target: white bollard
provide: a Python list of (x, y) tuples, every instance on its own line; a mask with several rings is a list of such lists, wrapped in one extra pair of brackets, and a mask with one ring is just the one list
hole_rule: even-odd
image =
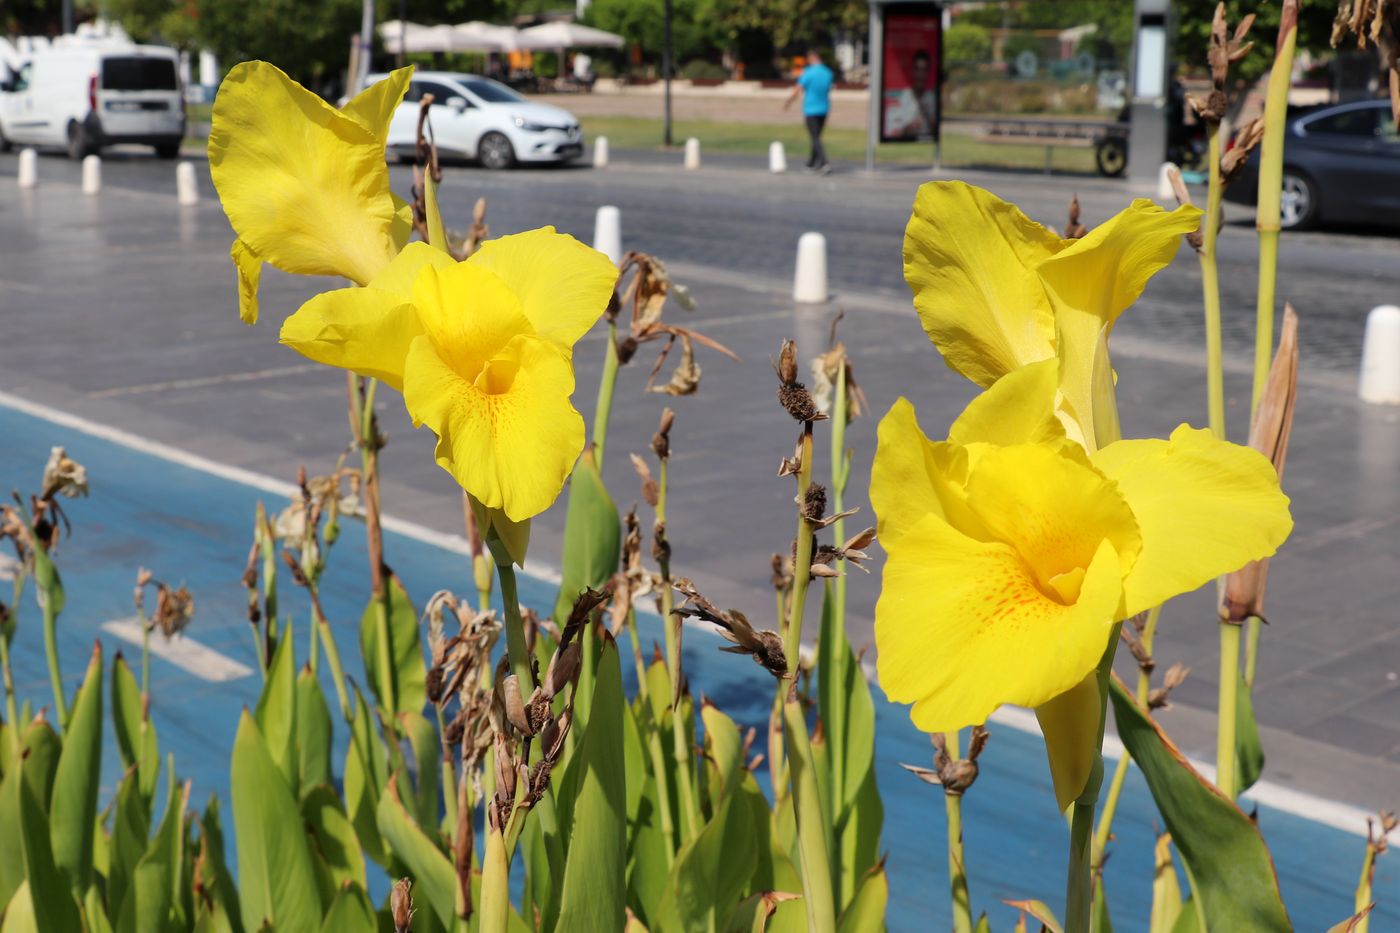
[(593, 146), (593, 159), (592, 163), (595, 168), (602, 168), (608, 166), (609, 156), (609, 145), (607, 136), (598, 136), (595, 140)]
[(829, 299), (827, 276), (827, 257), (825, 237), (821, 233), (807, 232), (799, 237), (794, 282), (793, 297), (795, 301), (805, 303), (824, 303)]
[(20, 188), (35, 188), (37, 184), (37, 155), (35, 150), (31, 148), (23, 149), (19, 156), (17, 174), (17, 183)]
[(102, 183), (101, 179), (102, 165), (100, 156), (91, 153), (83, 159), (81, 174), (81, 189), (84, 194), (93, 195), (100, 193)]
[(600, 206), (596, 213), (593, 247), (608, 257), (615, 265), (620, 264), (623, 255), (620, 225), (620, 211), (617, 206)]
[(1365, 326), (1359, 386), (1359, 396), (1362, 401), (1380, 404), (1400, 404), (1400, 306), (1382, 304), (1369, 312)]
[(700, 142), (696, 137), (688, 138), (685, 144), (684, 157), (684, 168), (688, 170), (692, 170), (700, 168)]
[(787, 166), (784, 147), (782, 142), (775, 141), (770, 144), (769, 153), (769, 169), (770, 173), (778, 174), (786, 172)]
[(1157, 187), (1157, 199), (1168, 202), (1174, 201), (1175, 193), (1170, 178), (1170, 170), (1176, 167), (1172, 162), (1165, 162), (1160, 166)]
[(189, 206), (197, 204), (199, 200), (199, 193), (195, 169), (193, 164), (189, 162), (182, 162), (177, 165), (176, 174), (177, 200), (181, 206)]

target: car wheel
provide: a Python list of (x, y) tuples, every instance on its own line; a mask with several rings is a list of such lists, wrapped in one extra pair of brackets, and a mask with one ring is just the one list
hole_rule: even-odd
[(81, 160), (94, 151), (84, 128), (80, 123), (74, 121), (69, 123), (67, 133), (67, 153), (72, 160)]
[(484, 167), (493, 170), (499, 170), (511, 167), (515, 162), (515, 155), (513, 147), (509, 139), (504, 135), (498, 132), (489, 132), (483, 136), (478, 144), (478, 159)]
[(180, 150), (180, 142), (170, 142), (155, 145), (155, 151), (158, 158), (166, 160), (172, 160), (178, 158)]
[(1105, 139), (1098, 143), (1095, 149), (1095, 155), (1096, 167), (1100, 174), (1106, 177), (1119, 177), (1124, 171), (1127, 164), (1127, 154), (1126, 145), (1122, 139)]
[(1301, 230), (1313, 225), (1318, 218), (1320, 205), (1316, 185), (1308, 178), (1296, 170), (1285, 168), (1282, 178), (1282, 187), (1280, 205), (1280, 226), (1286, 230)]

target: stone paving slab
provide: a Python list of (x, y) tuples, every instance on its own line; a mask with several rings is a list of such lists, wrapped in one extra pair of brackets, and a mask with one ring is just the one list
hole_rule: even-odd
[[(112, 188), (99, 199), (86, 198), (65, 181), (22, 193), (0, 180), (0, 389), (260, 472), (289, 479), (298, 464), (325, 471), (348, 440), (340, 374), (312, 367), (274, 341), (278, 316), (330, 282), (294, 278), (268, 269), (263, 278), (264, 324), (248, 329), (237, 322), (227, 223), (213, 201), (182, 210), (170, 195)], [(1399, 787), (1400, 624), (1400, 409), (1361, 405), (1331, 370), (1307, 355), (1287, 481), (1298, 527), (1275, 565), (1256, 701), (1273, 766), (1299, 782), (1372, 807), (1381, 803), (1376, 787)], [(677, 407), (670, 529), (678, 571), (691, 576), (720, 604), (741, 607), (766, 625), (768, 555), (787, 548), (792, 532), (791, 482), (773, 476), (779, 458), (790, 450), (797, 428), (777, 406), (769, 358), (784, 337), (795, 336), (806, 354), (823, 345), (836, 307), (797, 307), (787, 298), (782, 280), (686, 258), (672, 270), (693, 289), (701, 309), (689, 323), (740, 352), (741, 364), (701, 350), (704, 379), (699, 396), (676, 400), (643, 392), (649, 349), (621, 373), (605, 476), (623, 509), (639, 497), (625, 452), (644, 451), (663, 403)], [(930, 434), (941, 432), (973, 394), (973, 387), (947, 370), (921, 332), (895, 281), (887, 290), (842, 289), (842, 331), (875, 414), (901, 393), (913, 399)], [(1130, 312), (1115, 350), (1126, 434), (1163, 436), (1181, 421), (1204, 421), (1202, 370), (1191, 346), (1132, 332), (1139, 307)], [(379, 407), (391, 440), (384, 455), (386, 508), (392, 513), (450, 533), (461, 529), (457, 489), (431, 461), (432, 436), (412, 430), (396, 396), (385, 392)], [(1212, 598), (1202, 591), (1168, 606), (1158, 642), (1161, 663), (1188, 663), (1193, 674), (1179, 692), (1187, 747), (1212, 748), (1200, 709), (1214, 706), (1217, 648)], [(549, 197), (513, 199), (504, 187), (491, 189), (493, 224), (503, 233), (545, 211)], [(578, 346), (578, 408), (591, 415), (603, 345), (596, 331)], [(857, 451), (848, 502), (859, 505), (866, 487), (876, 418), (855, 422), (847, 440)], [(879, 575), (851, 576), (852, 639), (866, 645)], [(538, 519), (533, 556), (543, 566), (557, 565), (562, 503)], [(556, 202), (561, 228), (587, 237), (593, 189)], [(1248, 403), (1247, 375), (1236, 365), (1228, 381), (1228, 417), (1235, 435), (1243, 433)], [(1327, 771), (1328, 758), (1366, 763), (1341, 781)], [(645, 187), (620, 172), (609, 196)], [(454, 198), (468, 187), (453, 178)]]

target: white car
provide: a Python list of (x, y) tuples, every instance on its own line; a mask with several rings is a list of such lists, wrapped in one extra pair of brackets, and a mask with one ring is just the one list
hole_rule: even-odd
[[(433, 94), (429, 115), (434, 139), (440, 154), (474, 159), (488, 169), (505, 169), (519, 162), (566, 162), (582, 155), (583, 145), (578, 121), (570, 112), (551, 105), (530, 102), (516, 91), (491, 79), (467, 73), (415, 72), (404, 100), (393, 117), (387, 139), (388, 152), (410, 162), (415, 156), (419, 103), (425, 94)], [(371, 84), (385, 75), (370, 75)]]
[(0, 86), (0, 150), (12, 144), (65, 147), (72, 158), (80, 159), (111, 144), (134, 143), (154, 146), (161, 158), (176, 158), (185, 130), (185, 108), (178, 80), (177, 53), (171, 48), (151, 46), (75, 46), (39, 50)]

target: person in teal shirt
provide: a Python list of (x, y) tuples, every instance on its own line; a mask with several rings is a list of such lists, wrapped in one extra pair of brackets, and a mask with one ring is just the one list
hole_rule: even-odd
[(822, 62), (821, 54), (815, 48), (807, 51), (807, 66), (798, 78), (792, 92), (783, 104), (786, 110), (801, 94), (803, 114), (810, 141), (810, 154), (807, 166), (811, 169), (829, 174), (830, 169), (821, 140), (821, 136), (830, 108), (830, 92), (835, 79), (832, 70)]

